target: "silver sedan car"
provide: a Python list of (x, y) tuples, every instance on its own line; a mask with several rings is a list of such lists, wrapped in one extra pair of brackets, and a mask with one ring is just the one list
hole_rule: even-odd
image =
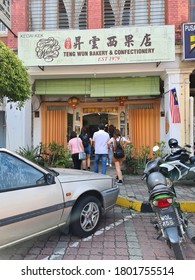
[(109, 176), (80, 170), (68, 169), (45, 169), (18, 155), (4, 148), (0, 148), (0, 249), (5, 247), (52, 230), (58, 228), (65, 233), (71, 232), (75, 236), (86, 237), (94, 233), (97, 229), (102, 215), (109, 210), (114, 207), (120, 189), (115, 184), (113, 179)]

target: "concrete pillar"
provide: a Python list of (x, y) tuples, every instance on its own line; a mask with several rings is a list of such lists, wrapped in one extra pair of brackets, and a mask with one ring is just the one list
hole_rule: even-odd
[[(166, 144), (170, 138), (176, 138), (181, 146), (190, 143), (190, 110), (189, 108), (190, 104), (189, 100), (190, 94), (190, 82), (189, 82), (191, 71), (190, 69), (168, 69), (161, 77), (164, 81), (164, 97), (165, 119), (165, 138)], [(175, 123), (177, 124), (172, 123), (170, 109), (170, 90), (175, 88), (177, 93), (178, 100), (181, 119), (181, 123)]]
[(181, 106), (180, 104), (182, 115), (182, 122), (183, 128), (181, 132), (181, 141), (182, 145), (189, 144), (190, 142), (190, 103), (189, 99), (190, 95), (190, 77), (191, 71), (187, 70), (181, 70), (180, 79), (180, 100)]

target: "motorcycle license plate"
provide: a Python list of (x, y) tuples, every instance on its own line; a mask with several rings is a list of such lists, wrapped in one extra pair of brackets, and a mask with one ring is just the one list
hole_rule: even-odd
[(160, 213), (160, 217), (164, 228), (168, 227), (177, 226), (177, 222), (176, 220), (175, 213), (171, 212), (169, 213), (164, 213), (166, 214)]

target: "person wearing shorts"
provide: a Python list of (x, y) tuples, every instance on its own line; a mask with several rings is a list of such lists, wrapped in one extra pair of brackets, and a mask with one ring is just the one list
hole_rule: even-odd
[(113, 145), (113, 161), (115, 165), (116, 173), (116, 183), (120, 185), (121, 184), (123, 184), (123, 178), (121, 168), (123, 161), (125, 160), (125, 156), (122, 158), (118, 159), (114, 157), (114, 151), (116, 147), (116, 143), (119, 141), (122, 147), (125, 148), (126, 145), (131, 143), (130, 142), (130, 141), (124, 137), (121, 136), (121, 133), (119, 129), (116, 129), (113, 134), (113, 137), (108, 141), (108, 145)]

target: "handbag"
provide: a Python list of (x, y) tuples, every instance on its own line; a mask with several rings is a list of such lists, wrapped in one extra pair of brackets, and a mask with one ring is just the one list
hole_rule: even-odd
[[(79, 160), (86, 160), (86, 153), (81, 151), (79, 153)], [(78, 138), (77, 136), (77, 142), (78, 148), (80, 151), (80, 147), (78, 142)]]
[(85, 160), (86, 158), (86, 153), (84, 152), (79, 152), (79, 160)]

